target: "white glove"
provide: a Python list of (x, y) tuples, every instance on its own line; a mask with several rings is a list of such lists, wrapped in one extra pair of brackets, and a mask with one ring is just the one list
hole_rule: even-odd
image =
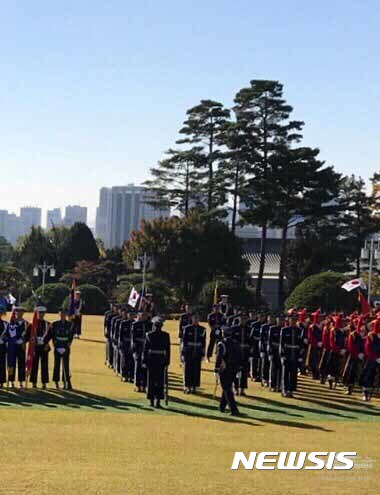
[(378, 358), (377, 360), (376, 358), (376, 363), (379, 364), (380, 364), (380, 358)]
[(301, 363), (303, 362), (303, 358), (298, 358), (298, 362)]
[(269, 355), (269, 357), (268, 355), (269, 361), (273, 361), (273, 355)]
[(66, 349), (64, 348), (57, 348), (56, 350), (58, 354), (63, 355), (65, 353)]
[(285, 357), (281, 357), (281, 362), (283, 365), (286, 361), (286, 358)]
[(341, 355), (345, 355), (346, 353), (346, 349), (341, 349), (340, 352)]
[(308, 340), (306, 337), (304, 340), (304, 344), (308, 344)]
[(363, 353), (359, 353), (358, 356), (359, 359), (362, 360), (364, 359), (364, 354)]
[(317, 346), (320, 348), (322, 347), (322, 342), (318, 342)]
[(260, 352), (260, 358), (264, 358), (265, 357), (265, 353), (264, 352)]

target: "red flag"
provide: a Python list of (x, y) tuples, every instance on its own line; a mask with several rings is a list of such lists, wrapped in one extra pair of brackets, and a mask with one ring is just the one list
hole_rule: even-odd
[(370, 314), (371, 312), (371, 308), (366, 298), (360, 289), (358, 289), (358, 300), (361, 306), (361, 314), (366, 315)]
[(29, 377), (31, 372), (34, 358), (35, 351), (36, 339), (38, 319), (38, 315), (36, 310), (35, 310), (33, 315), (33, 319), (31, 325), (30, 336), (27, 354), (26, 363), (26, 373), (27, 377)]

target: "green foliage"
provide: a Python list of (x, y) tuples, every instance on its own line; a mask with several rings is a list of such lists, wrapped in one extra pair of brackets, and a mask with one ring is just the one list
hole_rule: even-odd
[(116, 276), (105, 262), (98, 263), (90, 261), (79, 261), (71, 271), (66, 273), (61, 277), (61, 281), (69, 285), (70, 285), (74, 277), (79, 285), (86, 284), (94, 285), (98, 287), (107, 294), (111, 292), (116, 282)]
[(9, 292), (13, 294), (17, 299), (20, 293), (20, 292), (26, 294), (30, 289), (30, 279), (22, 271), (11, 264), (5, 263), (0, 265), (0, 290), (2, 293)]
[(299, 308), (305, 307), (309, 310), (314, 310), (320, 308), (325, 311), (341, 310), (352, 311), (358, 307), (357, 291), (348, 292), (341, 288), (342, 284), (347, 280), (347, 275), (337, 272), (333, 272), (327, 271), (308, 277), (295, 288), (287, 299), (285, 305), (287, 309), (294, 307)]
[(49, 264), (54, 263), (56, 256), (53, 244), (50, 241), (48, 237), (41, 227), (33, 227), (31, 229), (30, 234), (19, 238), (16, 245), (14, 254), (15, 264), (28, 275), (32, 273), (33, 267), (36, 265), (41, 264), (45, 261)]
[(75, 223), (71, 228), (69, 234), (64, 243), (62, 251), (62, 258), (64, 261), (64, 265), (66, 269), (72, 269), (76, 263), (83, 260), (96, 262), (99, 258), (99, 250), (93, 235), (91, 231), (85, 223)]
[[(157, 312), (165, 313), (174, 310), (177, 302), (174, 290), (170, 288), (168, 282), (163, 279), (155, 277), (151, 274), (147, 274), (146, 281), (147, 292), (151, 292), (153, 295), (153, 299), (155, 304), (155, 308)], [(118, 284), (114, 292), (114, 296), (117, 302), (124, 304), (129, 302), (128, 301), (131, 291), (134, 286), (138, 292), (141, 293), (142, 281), (142, 277), (140, 273), (133, 273), (128, 275), (124, 275), (119, 278)]]
[[(83, 313), (90, 315), (99, 315), (103, 314), (109, 307), (109, 302), (107, 297), (105, 293), (99, 288), (93, 285), (89, 284), (79, 285), (77, 289), (81, 291), (81, 297), (83, 301)], [(69, 307), (70, 301), (69, 297), (67, 297), (64, 302), (64, 306), (67, 308)]]
[(2, 236), (0, 236), (0, 263), (4, 263), (11, 262), (13, 258), (13, 248), (11, 244)]
[(247, 264), (242, 257), (242, 246), (240, 240), (235, 237), (224, 223), (216, 221), (206, 220), (199, 215), (192, 214), (185, 218), (172, 217), (165, 219), (159, 219), (149, 222), (142, 222), (141, 230), (132, 232), (130, 240), (124, 245), (124, 259), (129, 268), (133, 268), (133, 262), (137, 256), (145, 252), (154, 257), (156, 263), (155, 274), (160, 278), (167, 280), (171, 286), (178, 289), (183, 299), (191, 300), (195, 298), (206, 281), (221, 275), (244, 277), (247, 269)]
[[(69, 289), (67, 285), (62, 283), (50, 283), (45, 285), (44, 291), (44, 295), (42, 291), (42, 286), (38, 288), (35, 292), (36, 295), (47, 308), (47, 312), (57, 312), (63, 307), (65, 299), (69, 293)], [(35, 296), (31, 296), (28, 300), (26, 304), (28, 310), (32, 311), (35, 305), (37, 300)]]
[[(220, 278), (218, 281), (218, 297), (222, 294), (228, 294), (231, 303), (248, 308), (257, 308), (258, 305), (256, 299), (255, 290), (246, 286), (242, 281), (233, 279)], [(199, 303), (204, 310), (208, 311), (211, 307), (214, 301), (215, 281), (205, 283), (199, 296)], [(260, 306), (265, 306), (264, 301), (261, 301)]]

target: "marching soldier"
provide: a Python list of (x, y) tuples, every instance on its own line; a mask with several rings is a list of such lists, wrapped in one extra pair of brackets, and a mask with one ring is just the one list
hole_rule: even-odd
[(52, 323), (51, 329), (51, 333), (54, 350), (54, 363), (53, 380), (58, 390), (59, 386), (61, 369), (61, 362), (62, 364), (62, 379), (65, 390), (72, 390), (70, 370), (70, 354), (71, 346), (74, 336), (74, 328), (72, 323), (67, 318), (68, 312), (62, 308), (59, 314), (60, 319)]
[(143, 362), (147, 369), (147, 397), (150, 401), (152, 407), (161, 408), (160, 401), (164, 399), (165, 394), (164, 390), (168, 380), (167, 371), (170, 361), (170, 334), (162, 330), (163, 322), (162, 318), (157, 316), (152, 319), (153, 330), (147, 334), (143, 358)]
[(6, 314), (6, 310), (5, 306), (0, 306), (0, 388), (3, 388), (3, 386), (6, 381), (6, 363), (7, 343), (8, 323), (2, 319)]
[(112, 302), (110, 305), (110, 309), (105, 313), (104, 320), (104, 334), (106, 341), (106, 358), (105, 363), (108, 367), (112, 367), (113, 357), (113, 351), (111, 335), (111, 331), (112, 325), (111, 325), (113, 317), (117, 316), (117, 311), (116, 304)]
[(183, 331), (185, 327), (191, 324), (192, 320), (192, 310), (190, 305), (186, 303), (184, 307), (185, 311), (180, 317), (179, 324), (178, 341), (179, 339), (180, 357), (181, 355), (181, 350), (183, 335)]
[(293, 392), (297, 390), (297, 380), (298, 368), (303, 360), (304, 338), (304, 330), (297, 325), (297, 319), (295, 315), (291, 315), (289, 318), (289, 326), (281, 328), (280, 337), (280, 352), (282, 367), (282, 395), (285, 397), (293, 397)]
[(215, 366), (215, 372), (219, 377), (220, 382), (222, 389), (222, 394), (219, 407), (220, 411), (224, 413), (227, 405), (230, 411), (230, 414), (234, 416), (239, 415), (239, 411), (234, 397), (233, 386), (234, 380), (240, 368), (241, 349), (238, 343), (232, 336), (232, 328), (225, 326), (222, 328), (223, 336), (222, 340), (217, 345), (217, 354)]
[(248, 387), (249, 363), (251, 345), (250, 344), (250, 328), (247, 322), (247, 315), (243, 312), (239, 320), (239, 324), (231, 327), (232, 334), (232, 338), (238, 343), (240, 351), (240, 364), (239, 371), (235, 377), (234, 381), (235, 389), (238, 395), (245, 396), (245, 391)]
[(207, 361), (210, 361), (214, 351), (215, 346), (221, 338), (221, 328), (223, 320), (223, 316), (219, 309), (219, 306), (215, 303), (212, 308), (212, 312), (208, 316), (208, 322), (210, 329), (210, 334), (209, 343), (207, 349)]
[(269, 386), (271, 391), (277, 392), (281, 391), (281, 360), (279, 352), (280, 336), (281, 330), (284, 326), (284, 321), (285, 321), (283, 316), (278, 316), (276, 319), (276, 324), (269, 327), (268, 337), (267, 352), (269, 363)]
[(322, 350), (322, 331), (321, 327), (319, 323), (320, 317), (320, 309), (312, 313), (312, 321), (308, 328), (307, 333), (308, 347), (306, 361), (305, 365), (311, 372), (314, 380), (318, 380), (320, 377), (319, 368), (319, 364), (321, 360)]
[(205, 355), (206, 339), (206, 330), (203, 326), (199, 325), (199, 315), (195, 313), (192, 317), (192, 323), (184, 328), (181, 350), (181, 355), (184, 366), (184, 391), (186, 394), (191, 393), (196, 393), (196, 388), (200, 386), (201, 378), (201, 361)]
[(259, 347), (261, 367), (261, 380), (262, 386), (268, 387), (269, 382), (269, 362), (267, 350), (268, 346), (268, 342), (269, 330), (272, 325), (273, 327), (274, 321), (272, 315), (268, 315), (266, 323), (263, 324), (260, 329), (260, 334)]
[[(8, 378), (11, 386), (13, 388), (16, 377), (16, 368), (20, 388), (23, 388), (26, 377), (25, 369), (26, 363), (26, 346), (29, 336), (29, 329), (28, 331), (29, 324), (23, 317), (25, 312), (25, 308), (18, 306), (14, 308), (15, 314), (15, 319), (10, 322), (8, 332), (8, 342), (12, 337), (11, 332), (13, 332), (14, 344), (14, 361), (12, 367), (8, 361), (8, 367), (9, 373)], [(9, 354), (8, 359), (9, 361)]]
[(78, 339), (80, 338), (82, 331), (82, 319), (83, 301), (81, 297), (81, 291), (77, 290), (76, 292), (75, 290), (74, 301), (74, 308), (75, 312), (72, 319), (74, 336)]
[(251, 369), (250, 374), (252, 379), (256, 382), (261, 382), (261, 372), (260, 349), (259, 345), (260, 341), (260, 333), (261, 327), (265, 321), (265, 314), (258, 314), (257, 319), (251, 326), (251, 331), (249, 339), (251, 346)]
[(38, 306), (36, 309), (38, 318), (37, 322), (36, 337), (36, 343), (30, 379), (33, 385), (33, 388), (37, 388), (39, 364), (41, 364), (41, 376), (42, 388), (46, 390), (46, 385), (49, 381), (49, 373), (48, 358), (50, 350), (51, 330), (50, 324), (45, 319), (46, 307), (42, 306)]
[(240, 325), (241, 313), (241, 311), (239, 307), (235, 306), (232, 310), (232, 314), (228, 317), (226, 319), (225, 324), (230, 327)]
[(335, 387), (340, 378), (340, 373), (342, 366), (342, 361), (346, 353), (346, 332), (343, 326), (343, 321), (341, 315), (334, 316), (334, 325), (330, 333), (330, 350), (327, 363), (327, 379), (329, 384), (329, 388), (332, 389), (333, 388), (333, 384), (335, 381)]
[(372, 322), (372, 329), (368, 334), (365, 340), (364, 349), (365, 359), (366, 357), (366, 363), (362, 371), (361, 382), (363, 389), (363, 401), (370, 401), (372, 396), (373, 388), (376, 376), (380, 369), (380, 319), (377, 319)]
[(343, 375), (343, 383), (347, 386), (346, 395), (351, 395), (355, 385), (360, 375), (359, 371), (362, 365), (364, 357), (364, 345), (366, 333), (365, 318), (361, 315), (357, 321), (356, 329), (349, 334), (347, 341), (347, 352), (348, 356), (345, 365), (345, 369)]
[(322, 336), (322, 350), (321, 359), (319, 364), (319, 368), (320, 380), (321, 384), (325, 384), (327, 376), (327, 368), (328, 360), (330, 352), (330, 334), (332, 327), (332, 318), (327, 316), (323, 325)]
[(121, 367), (121, 373), (122, 381), (127, 382), (133, 382), (134, 370), (134, 363), (132, 349), (132, 330), (133, 318), (132, 314), (125, 307), (123, 310), (123, 319), (120, 324), (119, 340)]
[(227, 322), (228, 317), (232, 315), (233, 310), (231, 305), (229, 302), (229, 296), (227, 295), (221, 295), (221, 299), (219, 303), (219, 307), (220, 311), (222, 314), (224, 319), (224, 323), (228, 323)]
[(142, 360), (145, 348), (147, 333), (151, 331), (152, 327), (152, 323), (148, 321), (144, 312), (139, 310), (137, 320), (132, 325), (131, 338), (131, 342), (134, 361), (134, 383), (136, 392), (144, 392), (146, 387), (146, 368), (143, 368), (142, 364), (143, 364)]

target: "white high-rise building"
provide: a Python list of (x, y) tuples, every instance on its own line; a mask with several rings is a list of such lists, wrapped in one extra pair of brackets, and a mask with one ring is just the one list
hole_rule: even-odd
[(75, 224), (76, 223), (87, 223), (87, 207), (83, 207), (78, 205), (70, 205), (65, 207), (65, 212), (64, 225), (69, 227)]
[(99, 206), (97, 210), (96, 227), (96, 236), (102, 239), (106, 248), (121, 247), (125, 241), (129, 239), (131, 231), (139, 228), (142, 220), (151, 220), (160, 217), (168, 217), (170, 213), (169, 209), (157, 209), (147, 203), (149, 197), (150, 191), (143, 187), (130, 184), (126, 186), (117, 186), (110, 188), (102, 188), (100, 191), (100, 199)]
[(24, 234), (28, 234), (32, 226), (38, 227), (41, 226), (41, 221), (42, 213), (41, 208), (35, 207), (22, 207), (20, 210), (20, 218), (22, 233)]
[(62, 224), (62, 216), (61, 209), (59, 208), (55, 208), (51, 210), (47, 210), (47, 220), (46, 224), (48, 230), (54, 227), (58, 226)]

